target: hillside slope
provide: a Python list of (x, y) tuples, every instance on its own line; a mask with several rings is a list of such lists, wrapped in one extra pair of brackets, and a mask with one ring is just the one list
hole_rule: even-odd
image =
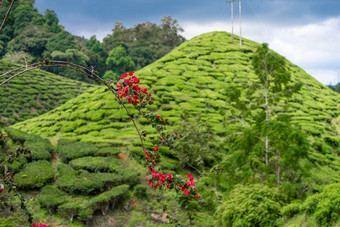
[[(23, 74), (9, 81), (11, 82), (0, 87), (0, 122), (10, 125), (45, 113), (63, 104), (68, 100), (75, 97), (89, 88), (94, 86), (89, 84), (69, 79), (50, 73), (40, 70), (35, 70)], [(19, 67), (19, 65), (0, 60), (0, 73), (3, 73), (15, 68)], [(1, 81), (4, 81), (8, 77), (4, 77)]]
[[(225, 91), (229, 84), (244, 86), (247, 82), (257, 80), (250, 63), (253, 53), (260, 44), (244, 39), (241, 49), (237, 41), (231, 45), (230, 33), (222, 32), (213, 32), (198, 36), (186, 42), (158, 61), (142, 69), (136, 73), (143, 83), (153, 91), (156, 102), (151, 108), (178, 126), (181, 113), (187, 110), (190, 116), (201, 115), (203, 120), (208, 121), (213, 127), (216, 134), (223, 137), (225, 133), (226, 120), (229, 114), (227, 110), (231, 108), (226, 101)], [(91, 89), (61, 106), (43, 115), (17, 124), (12, 127), (31, 133), (45, 136), (66, 137), (81, 141), (113, 144), (117, 146), (125, 146), (131, 144), (138, 144), (135, 130), (129, 121), (123, 109), (119, 108), (113, 96), (108, 92), (104, 92), (105, 87), (97, 87)], [(301, 126), (311, 136), (311, 140), (315, 149), (320, 152), (327, 153), (333, 157), (328, 160), (340, 170), (339, 157), (327, 149), (340, 135), (339, 127), (340, 123), (340, 95), (320, 83), (300, 68), (287, 60), (287, 65), (292, 75), (293, 80), (298, 80), (303, 83), (302, 90), (294, 96), (288, 111), (292, 114), (293, 120)], [(145, 121), (138, 121), (143, 125)]]

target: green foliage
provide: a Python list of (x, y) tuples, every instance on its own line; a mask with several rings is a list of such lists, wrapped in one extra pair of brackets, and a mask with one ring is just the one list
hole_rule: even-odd
[(57, 150), (59, 154), (61, 159), (65, 162), (67, 162), (74, 159), (86, 156), (91, 156), (97, 152), (98, 148), (94, 145), (89, 143), (81, 142), (74, 142), (64, 139), (58, 141), (58, 150)]
[(314, 194), (308, 197), (305, 201), (301, 208), (301, 210), (306, 212), (316, 219), (319, 225), (324, 226), (330, 226), (336, 224), (340, 219), (340, 183), (332, 184), (327, 186), (319, 193)]
[(130, 69), (135, 67), (135, 65), (131, 58), (128, 56), (125, 48), (121, 46), (117, 46), (119, 47), (114, 48), (109, 52), (108, 57), (106, 61), (106, 65), (113, 71), (117, 74), (120, 75), (125, 72), (126, 72)]
[(67, 197), (66, 193), (51, 185), (48, 185), (43, 188), (42, 188), (40, 193), (37, 198), (38, 202), (42, 205), (40, 206), (47, 208), (51, 215), (54, 211), (55, 212), (59, 205), (60, 205), (66, 202), (67, 201)]
[[(195, 167), (196, 168), (200, 168), (204, 166), (209, 167), (213, 166), (215, 159), (218, 155), (217, 154), (218, 145), (212, 129), (210, 125), (204, 121), (199, 117), (193, 121), (189, 121), (188, 116), (185, 112), (182, 116), (182, 122), (181, 128), (184, 130), (181, 130), (181, 137), (175, 141), (174, 150), (186, 157), (182, 161), (182, 156), (178, 157), (182, 162), (183, 165), (189, 168)], [(208, 158), (211, 157), (211, 159)]]
[(140, 198), (146, 198), (147, 196), (147, 191), (148, 187), (142, 184), (137, 184), (134, 188), (134, 195)]
[(34, 189), (43, 187), (43, 186), (52, 181), (54, 175), (54, 171), (49, 162), (45, 160), (38, 160), (40, 161), (35, 161), (27, 164), (22, 171), (21, 171), (15, 175), (15, 181), (21, 188), (26, 189)]
[(111, 206), (112, 208), (120, 202), (120, 203), (129, 195), (128, 193), (129, 189), (129, 185), (121, 185), (115, 187), (110, 190), (103, 193), (97, 196), (90, 200), (88, 206), (92, 207), (95, 210), (100, 209), (106, 211), (108, 211)]
[(117, 169), (119, 165), (119, 162), (117, 158), (111, 157), (81, 157), (83, 158), (73, 159), (69, 164), (75, 169), (85, 169), (94, 172), (100, 171), (102, 172), (113, 171)]
[(280, 210), (282, 203), (282, 199), (279, 195), (278, 191), (274, 188), (270, 188), (262, 184), (254, 184), (245, 186), (241, 185), (237, 185), (226, 197), (224, 202), (219, 206), (216, 212), (216, 224), (220, 226), (267, 226), (276, 226), (275, 222), (280, 215)]
[(103, 190), (103, 186), (104, 186), (103, 182), (98, 178), (96, 174), (92, 174), (84, 170), (77, 171), (66, 165), (61, 165), (59, 166), (58, 167), (58, 174), (59, 176), (56, 182), (57, 187), (62, 190), (72, 194), (93, 194), (97, 192), (97, 193)]
[(25, 147), (32, 151), (32, 156), (30, 157), (34, 160), (49, 159), (51, 158), (51, 154), (53, 150), (53, 149), (52, 145), (48, 139), (44, 139), (38, 136), (34, 135), (29, 135), (28, 137), (27, 135), (24, 145)]
[[(31, 71), (12, 79), (10, 83), (0, 87), (0, 93), (2, 94), (0, 97), (0, 124), (3, 123), (7, 125), (11, 125), (17, 122), (25, 120), (40, 115), (49, 111), (64, 103), (68, 100), (75, 97), (92, 86), (88, 84), (73, 81), (47, 72), (40, 70), (34, 70), (36, 71)], [(0, 65), (1, 63), (0, 74), (20, 66), (15, 64), (0, 60)], [(5, 57), (10, 57), (11, 53), (15, 55), (17, 54), (10, 52)], [(18, 60), (22, 60), (25, 65), (24, 59), (16, 59)]]
[(119, 74), (116, 73), (111, 70), (107, 70), (109, 71), (106, 71), (102, 78), (105, 80), (113, 80), (118, 79), (119, 75)]

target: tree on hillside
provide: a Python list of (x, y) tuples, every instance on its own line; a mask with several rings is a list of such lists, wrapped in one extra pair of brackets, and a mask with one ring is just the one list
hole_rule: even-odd
[(45, 49), (45, 47), (49, 38), (50, 36), (51, 38), (52, 33), (48, 32), (46, 28), (42, 26), (34, 25), (28, 25), (28, 26), (24, 28), (22, 32), (8, 43), (7, 50), (7, 52), (18, 52), (22, 51), (28, 53), (33, 56), (35, 61), (41, 60), (41, 56)]
[(129, 70), (130, 69), (135, 67), (135, 65), (131, 58), (128, 56), (125, 48), (121, 46), (119, 46), (117, 47), (112, 49), (110, 52), (106, 61), (106, 65), (107, 65), (109, 69), (115, 72), (119, 75)]
[(58, 33), (62, 31), (58, 23), (59, 23), (59, 20), (54, 10), (47, 9), (45, 12), (44, 16), (45, 22), (48, 27), (48, 31), (54, 33)]
[(169, 16), (162, 18), (160, 26), (150, 22), (140, 23), (131, 28), (126, 28), (121, 22), (117, 22), (111, 34), (104, 38), (103, 44), (104, 48), (107, 53), (117, 46), (122, 46), (126, 49), (128, 56), (130, 56), (134, 62), (137, 70), (151, 63), (160, 58), (185, 41), (185, 38), (179, 34), (183, 30), (175, 19), (174, 19)]
[(305, 138), (306, 136), (299, 127), (292, 124), (289, 115), (284, 113), (288, 111), (288, 101), (295, 93), (299, 91), (302, 85), (292, 81), (291, 76), (287, 68), (285, 59), (269, 49), (267, 44), (262, 44), (255, 52), (252, 59), (252, 64), (257, 80), (251, 83), (247, 89), (241, 88), (237, 88), (235, 84), (231, 86), (226, 94), (232, 106), (230, 110), (231, 118), (235, 118), (239, 122), (241, 122), (241, 127), (232, 127), (238, 131), (228, 137), (229, 149), (229, 154), (222, 162), (222, 166), (226, 169), (228, 178), (230, 178), (231, 184), (237, 183), (240, 181), (261, 182), (265, 181), (279, 185), (291, 182), (300, 182), (302, 177), (307, 176), (306, 167), (302, 160), (306, 158), (309, 147), (309, 143)]

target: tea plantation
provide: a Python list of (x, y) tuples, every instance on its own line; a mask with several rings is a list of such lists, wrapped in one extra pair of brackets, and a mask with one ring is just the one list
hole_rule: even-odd
[[(63, 104), (68, 100), (75, 97), (89, 88), (94, 86), (93, 85), (77, 81), (70, 80), (60, 76), (40, 70), (35, 70), (23, 74), (11, 80), (10, 83), (0, 87), (0, 124), (12, 125), (14, 123), (38, 116), (51, 110)], [(6, 72), (21, 66), (0, 60), (1, 70), (0, 68), (0, 73)], [(5, 81), (8, 77), (3, 77), (1, 81)]]
[[(30, 197), (30, 204), (41, 221), (72, 226), (161, 226), (171, 226), (164, 220), (167, 214), (179, 221), (184, 226), (189, 226), (188, 217), (193, 217), (195, 226), (252, 226), (254, 222), (258, 226), (336, 226), (340, 224), (340, 195), (338, 191), (340, 178), (340, 95), (321, 84), (297, 66), (285, 60), (293, 81), (303, 83), (301, 90), (291, 98), (285, 107), (277, 111), (290, 116), (293, 124), (301, 128), (310, 144), (306, 159), (301, 160), (300, 164), (310, 171), (292, 183), (286, 182), (279, 186), (263, 181), (264, 176), (246, 178), (249, 174), (242, 165), (240, 171), (234, 173), (241, 178), (234, 182), (228, 176), (228, 156), (232, 153), (229, 136), (234, 127), (239, 127), (241, 123), (232, 123), (233, 113), (238, 111), (227, 99), (228, 89), (238, 88), (242, 90), (242, 100), (250, 106), (253, 100), (245, 94), (257, 79), (251, 64), (252, 57), (259, 44), (245, 38), (240, 48), (236, 36), (235, 44), (231, 44), (231, 34), (224, 32), (213, 32), (198, 36), (184, 43), (162, 58), (135, 73), (143, 85), (151, 91), (155, 99), (154, 104), (146, 108), (173, 122), (167, 130), (194, 131), (198, 132), (185, 135), (186, 142), (193, 144), (176, 146), (184, 152), (193, 149), (199, 150), (204, 158), (200, 162), (200, 167), (207, 172), (202, 176), (185, 166), (176, 153), (164, 147), (159, 148), (162, 158), (159, 165), (162, 172), (186, 174), (190, 170), (197, 178), (197, 189), (202, 197), (196, 202), (188, 203), (184, 196), (150, 189), (145, 180), (146, 170), (144, 156), (136, 131), (125, 112), (118, 104), (113, 95), (102, 86), (93, 87), (49, 112), (15, 124), (5, 130), (10, 138), (4, 147), (9, 150), (19, 144), (25, 145), (33, 151), (32, 157), (18, 159), (10, 167), (16, 174), (15, 180)], [(144, 119), (137, 119), (139, 126), (148, 132), (149, 140), (158, 135)], [(152, 148), (151, 143), (146, 143), (147, 150)], [(130, 106), (134, 117), (138, 115)], [(197, 140), (206, 141), (209, 147)], [(245, 119), (248, 123), (257, 119)], [(11, 218), (15, 223), (19, 218)], [(301, 193), (290, 193), (295, 190)]]

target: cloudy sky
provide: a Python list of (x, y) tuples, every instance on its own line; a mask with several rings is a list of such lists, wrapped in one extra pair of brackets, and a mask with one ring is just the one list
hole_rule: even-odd
[[(340, 66), (340, 0), (242, 0), (242, 35), (246, 38), (262, 43), (267, 42), (269, 46), (295, 64), (299, 66), (324, 84), (335, 84), (339, 82)], [(121, 21), (127, 28), (139, 23), (149, 21), (159, 24), (162, 17), (171, 16), (176, 19), (185, 31), (182, 35), (188, 39), (200, 34), (212, 31), (231, 31), (231, 13), (230, 0), (96, 0), (36, 0), (36, 6), (42, 14), (47, 8), (55, 10), (59, 18), (61, 24), (65, 26), (66, 30), (74, 34), (88, 38), (95, 34), (100, 41), (110, 33), (116, 21)], [(234, 0), (234, 32), (239, 35), (239, 4), (238, 0)]]

